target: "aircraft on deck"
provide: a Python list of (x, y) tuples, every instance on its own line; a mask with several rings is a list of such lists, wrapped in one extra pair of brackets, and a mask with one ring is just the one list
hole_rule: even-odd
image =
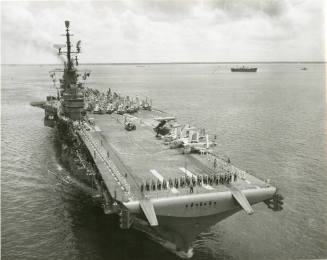
[(204, 152), (210, 149), (210, 145), (208, 133), (204, 136), (199, 137), (199, 132), (197, 131), (195, 132), (191, 132), (189, 139), (184, 140), (183, 144), (184, 150), (185, 153), (196, 152)]
[(159, 121), (159, 124), (153, 129), (157, 133), (156, 137), (162, 137), (165, 142), (165, 144), (169, 145), (171, 149), (178, 148), (184, 148), (184, 152), (188, 153), (193, 152), (206, 152), (211, 148), (209, 147), (213, 146), (217, 143), (209, 141), (209, 135), (205, 133), (205, 129), (201, 129), (199, 130), (195, 127), (187, 125), (183, 126), (179, 124), (172, 124), (174, 123), (166, 124), (170, 121), (174, 121), (177, 119), (174, 117), (163, 117), (161, 118), (155, 118), (156, 121)]
[(154, 118), (154, 120), (159, 121), (159, 124), (155, 127), (153, 129), (156, 133), (156, 137), (160, 137), (164, 136), (169, 135), (174, 126), (172, 123), (168, 124), (167, 123), (171, 121), (176, 121), (176, 118), (174, 117), (162, 117), (158, 118)]
[(212, 145), (213, 146), (217, 144), (214, 142), (210, 142), (209, 139), (209, 135), (205, 133), (205, 129), (201, 129), (199, 130), (194, 127), (186, 126), (181, 130), (181, 136), (180, 141), (182, 141), (182, 143), (181, 147), (184, 147), (184, 151), (185, 153), (196, 152), (208, 152), (208, 151)]

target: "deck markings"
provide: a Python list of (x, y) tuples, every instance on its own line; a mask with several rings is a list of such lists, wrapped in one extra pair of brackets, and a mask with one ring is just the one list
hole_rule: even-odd
[(150, 172), (157, 178), (158, 178), (161, 183), (162, 183), (164, 179), (163, 176), (158, 173), (155, 169), (151, 169)]
[[(151, 169), (150, 172), (162, 183), (164, 179), (164, 177), (154, 169)], [(180, 193), (179, 192), (175, 187), (170, 187), (169, 183), (167, 183), (167, 187), (169, 187), (169, 188), (172, 192), (176, 194), (176, 193)]]
[[(188, 177), (192, 178), (192, 177), (196, 178), (194, 179), (197, 180), (197, 176), (195, 175), (191, 172), (183, 167), (181, 167), (178, 169), (185, 173)], [(208, 190), (214, 190), (214, 188), (212, 186), (205, 184), (202, 183), (202, 187), (203, 187)]]

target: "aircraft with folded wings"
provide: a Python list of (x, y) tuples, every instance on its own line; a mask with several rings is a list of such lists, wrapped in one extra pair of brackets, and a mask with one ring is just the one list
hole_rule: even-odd
[(216, 145), (216, 143), (209, 141), (209, 135), (205, 133), (205, 129), (201, 129), (199, 130), (195, 127), (187, 125), (183, 126), (176, 123), (176, 117), (162, 117), (160, 118), (155, 118), (156, 121), (159, 121), (159, 124), (153, 130), (158, 134), (155, 136), (163, 138), (165, 144), (169, 145), (171, 149), (178, 148), (184, 148), (184, 153), (197, 152), (201, 152), (205, 153), (209, 151), (210, 147)]

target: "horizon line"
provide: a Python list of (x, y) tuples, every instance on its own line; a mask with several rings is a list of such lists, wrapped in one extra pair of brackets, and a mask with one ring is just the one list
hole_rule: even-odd
[[(96, 63), (89, 62), (83, 63), (79, 63), (79, 65), (149, 65), (180, 64), (269, 64), (288, 63), (292, 64), (297, 63), (303, 63), (307, 64), (312, 63), (310, 64), (317, 63), (326, 63), (327, 61), (242, 61), (237, 61), (233, 62), (229, 61), (223, 62), (212, 62), (204, 61), (202, 62), (108, 62), (110, 63), (104, 62), (94, 62)], [(29, 65), (33, 66), (44, 65), (60, 65), (63, 63), (1, 63), (1, 65), (14, 66), (20, 66)]]

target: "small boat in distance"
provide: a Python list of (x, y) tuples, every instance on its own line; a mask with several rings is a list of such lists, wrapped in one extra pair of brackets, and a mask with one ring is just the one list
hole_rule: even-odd
[(231, 68), (231, 71), (234, 72), (256, 72), (257, 70), (257, 68), (245, 67), (244, 65), (241, 67)]
[(308, 68), (305, 67), (301, 68), (301, 70), (308, 70), (306, 69)]

